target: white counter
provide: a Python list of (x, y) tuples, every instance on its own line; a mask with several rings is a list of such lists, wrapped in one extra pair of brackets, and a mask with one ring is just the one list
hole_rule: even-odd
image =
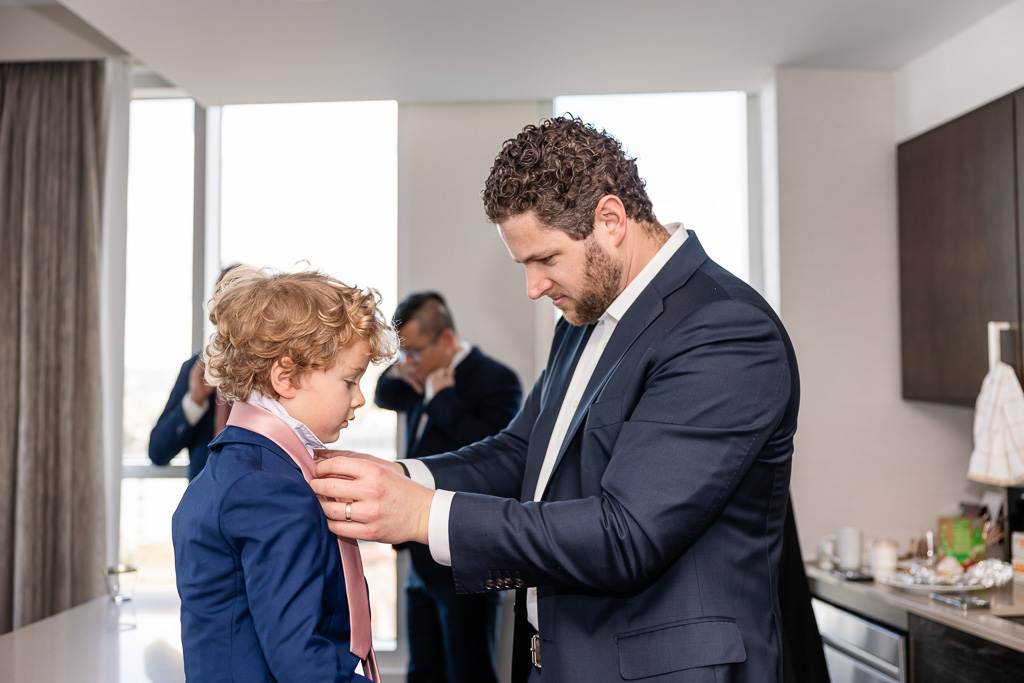
[(179, 683), (185, 681), (181, 648), (179, 615), (180, 603), (175, 590), (149, 588), (132, 600), (119, 605), (104, 596), (0, 637), (0, 683), (44, 683), (73, 681), (77, 683)]

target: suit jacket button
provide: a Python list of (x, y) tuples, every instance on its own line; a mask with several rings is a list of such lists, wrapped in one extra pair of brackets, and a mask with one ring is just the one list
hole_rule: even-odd
[(521, 588), (525, 585), (524, 581), (520, 578), (516, 578), (513, 583), (516, 588)]
[(494, 590), (495, 588), (495, 584), (494, 580), (490, 579), (488, 579), (484, 581), (484, 585), (487, 590)]

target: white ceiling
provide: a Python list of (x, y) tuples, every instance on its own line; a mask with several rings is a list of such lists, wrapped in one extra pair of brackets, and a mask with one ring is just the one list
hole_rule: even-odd
[[(538, 99), (564, 94), (758, 88), (775, 65), (882, 70), (898, 68), (1004, 5), (1008, 0), (321, 0), (62, 0), (62, 4), (204, 104), (386, 99), (410, 102), (473, 100)], [(0, 0), (0, 4), (24, 4), (25, 0)]]

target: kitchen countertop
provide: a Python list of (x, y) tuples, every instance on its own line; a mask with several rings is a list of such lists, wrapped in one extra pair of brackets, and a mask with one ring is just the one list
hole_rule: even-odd
[[(931, 599), (927, 592), (914, 592), (869, 581), (845, 581), (813, 564), (806, 564), (806, 570), (812, 595), (831, 603), (906, 632), (909, 628), (908, 614), (913, 614), (1020, 652), (1024, 652), (1024, 617), (1017, 617), (1015, 621), (992, 614), (990, 609), (973, 609), (965, 611)], [(1011, 581), (1007, 586), (969, 592), (973, 595), (990, 600), (994, 607), (1013, 605), (1015, 596), (1017, 605), (1024, 603), (1024, 583)]]

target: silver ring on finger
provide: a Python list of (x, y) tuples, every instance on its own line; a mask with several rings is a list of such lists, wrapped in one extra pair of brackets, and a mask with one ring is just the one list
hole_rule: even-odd
[(345, 522), (352, 522), (352, 502), (347, 502), (345, 508)]

